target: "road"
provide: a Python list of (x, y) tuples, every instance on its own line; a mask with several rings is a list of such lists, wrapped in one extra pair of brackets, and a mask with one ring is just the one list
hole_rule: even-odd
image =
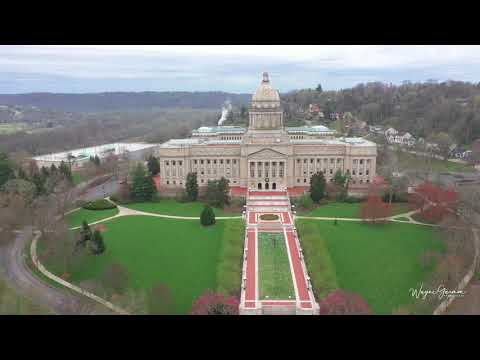
[[(54, 287), (40, 280), (32, 274), (25, 261), (26, 257), (25, 248), (28, 242), (33, 236), (31, 226), (22, 232), (15, 234), (16, 238), (6, 244), (0, 245), (0, 271), (10, 286), (14, 288), (19, 294), (24, 296), (41, 306), (48, 308), (56, 314), (68, 315), (79, 314), (88, 314), (94, 309), (96, 304), (86, 297), (74, 295), (65, 289)], [(102, 184), (94, 187), (79, 195), (78, 199), (88, 201), (109, 196), (118, 191), (119, 187), (118, 180), (112, 179)]]
[(72, 294), (63, 289), (51, 286), (40, 280), (34, 275), (30, 271), (26, 263), (26, 257), (24, 250), (28, 242), (33, 236), (31, 227), (22, 232), (18, 232), (15, 239), (7, 243), (0, 246), (0, 270), (11, 287), (13, 287), (19, 294), (28, 298), (37, 304), (51, 310), (56, 314), (65, 315), (83, 314), (88, 313), (87, 307), (93, 308), (93, 305), (89, 299), (84, 299), (78, 296)]
[(120, 185), (117, 179), (115, 177), (102, 184), (89, 189), (85, 192), (79, 195), (78, 198), (79, 200), (90, 201), (101, 198), (104, 198), (113, 194), (119, 191)]

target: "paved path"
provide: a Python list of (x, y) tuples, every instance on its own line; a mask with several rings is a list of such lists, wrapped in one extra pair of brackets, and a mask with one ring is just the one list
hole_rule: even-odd
[[(116, 204), (119, 211), (115, 216), (108, 217), (88, 224), (93, 225), (105, 222), (117, 218), (127, 216), (149, 216), (154, 217), (174, 219), (189, 220), (195, 220), (199, 221), (200, 217), (194, 217), (180, 216), (168, 215), (146, 212), (132, 209)], [(242, 219), (242, 216), (234, 216), (230, 217), (216, 217), (216, 220), (241, 219)], [(70, 228), (70, 230), (75, 230), (80, 228), (80, 226)], [(107, 199), (112, 202), (108, 197)]]
[(31, 258), (33, 262), (35, 267), (45, 276), (50, 279), (66, 287), (71, 290), (76, 292), (106, 307), (112, 311), (119, 314), (124, 315), (129, 315), (129, 313), (117, 306), (96, 295), (77, 286), (68, 282), (48, 271), (39, 260), (37, 256), (37, 241), (41, 234), (40, 232), (37, 232), (33, 240), (32, 241), (30, 249), (31, 253)]

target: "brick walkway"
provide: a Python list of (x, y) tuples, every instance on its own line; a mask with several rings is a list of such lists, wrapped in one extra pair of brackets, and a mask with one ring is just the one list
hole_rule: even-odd
[[(245, 241), (244, 260), (242, 275), (242, 284), (240, 314), (277, 314), (318, 314), (318, 305), (315, 300), (311, 287), (294, 223), (288, 196), (285, 191), (254, 191), (247, 194), (246, 224), (247, 228)], [(284, 234), (295, 292), (296, 300), (280, 299), (259, 300), (258, 250), (257, 248), (258, 234), (262, 232), (279, 232)], [(264, 213), (279, 215), (277, 220), (261, 220), (260, 215)]]

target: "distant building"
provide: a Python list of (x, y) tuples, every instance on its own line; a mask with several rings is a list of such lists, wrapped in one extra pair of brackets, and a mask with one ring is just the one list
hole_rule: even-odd
[(82, 168), (91, 158), (97, 156), (101, 159), (107, 158), (112, 155), (120, 156), (127, 156), (133, 160), (142, 160), (149, 154), (153, 153), (154, 148), (158, 146), (158, 144), (137, 143), (112, 143), (102, 145), (84, 148), (76, 149), (68, 151), (37, 156), (32, 158), (36, 163), (38, 167), (49, 167), (52, 165), (59, 166), (62, 161), (71, 164), (72, 169)]

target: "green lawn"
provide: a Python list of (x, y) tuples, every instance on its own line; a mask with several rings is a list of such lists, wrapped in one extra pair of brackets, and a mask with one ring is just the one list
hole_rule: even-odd
[(443, 251), (443, 245), (435, 239), (432, 229), (422, 226), (409, 224), (391, 223), (380, 225), (371, 225), (358, 222), (340, 222), (336, 225), (331, 221), (298, 220), (297, 225), (307, 265), (317, 297), (321, 299), (334, 289), (339, 288), (355, 292), (364, 297), (376, 314), (389, 314), (399, 307), (414, 302), (408, 289), (418, 287), (421, 282), (426, 280), (435, 266), (422, 267), (420, 259), (422, 254), (427, 251)]
[[(173, 313), (184, 314), (189, 313), (193, 301), (203, 294), (207, 289), (216, 290), (219, 283), (217, 277), (222, 275), (221, 284), (224, 288), (233, 288), (227, 281), (235, 281), (237, 286), (241, 277), (241, 269), (242, 249), (232, 250), (232, 243), (243, 242), (244, 225), (242, 220), (233, 220), (219, 221), (212, 227), (203, 227), (196, 221), (186, 221), (140, 216), (128, 216), (106, 222), (107, 231), (103, 233), (107, 252), (98, 256), (89, 256), (85, 262), (69, 270), (72, 276), (68, 279), (76, 283), (91, 279), (101, 279), (106, 270), (114, 263), (122, 265), (129, 271), (129, 287), (143, 291), (161, 284), (167, 285), (171, 292), (175, 307)], [(227, 250), (234, 265), (230, 267), (220, 261), (220, 256)], [(44, 264), (51, 272), (60, 273), (60, 267), (55, 264)], [(231, 277), (236, 268), (238, 273)]]
[[(361, 203), (349, 203), (334, 202), (322, 205), (321, 205), (310, 211), (306, 212), (299, 212), (299, 215), (305, 216), (322, 217), (327, 217), (360, 218)], [(408, 203), (392, 203), (392, 215), (401, 214), (410, 211), (409, 208)]]
[(26, 130), (28, 128), (28, 124), (26, 123), (8, 123), (4, 124), (0, 124), (0, 135), (11, 135), (16, 133), (22, 131)]
[[(158, 202), (135, 203), (124, 205), (127, 207), (136, 210), (160, 214), (169, 215), (193, 217), (200, 217), (201, 212), (205, 205), (200, 202), (189, 202), (183, 203), (173, 199), (162, 199)], [(216, 216), (241, 216), (241, 213), (235, 214), (225, 212), (221, 209), (214, 208), (214, 212)]]
[(394, 153), (397, 155), (399, 163), (399, 168), (403, 170), (413, 169), (424, 170), (430, 169), (437, 172), (444, 172), (448, 171), (455, 172), (474, 172), (475, 170), (473, 166), (450, 161), (444, 161), (440, 159), (431, 158), (424, 156), (411, 154), (404, 152), (398, 151)]
[(260, 299), (281, 300), (295, 299), (295, 294), (286, 245), (283, 233), (264, 233), (260, 232), (258, 235), (258, 257), (259, 269), (258, 273), (259, 279)]
[(76, 227), (81, 225), (84, 220), (90, 223), (103, 219), (116, 215), (118, 213), (118, 209), (114, 209), (100, 210), (90, 210), (82, 209), (75, 211), (67, 216), (67, 220), (71, 228), (72, 227)]

